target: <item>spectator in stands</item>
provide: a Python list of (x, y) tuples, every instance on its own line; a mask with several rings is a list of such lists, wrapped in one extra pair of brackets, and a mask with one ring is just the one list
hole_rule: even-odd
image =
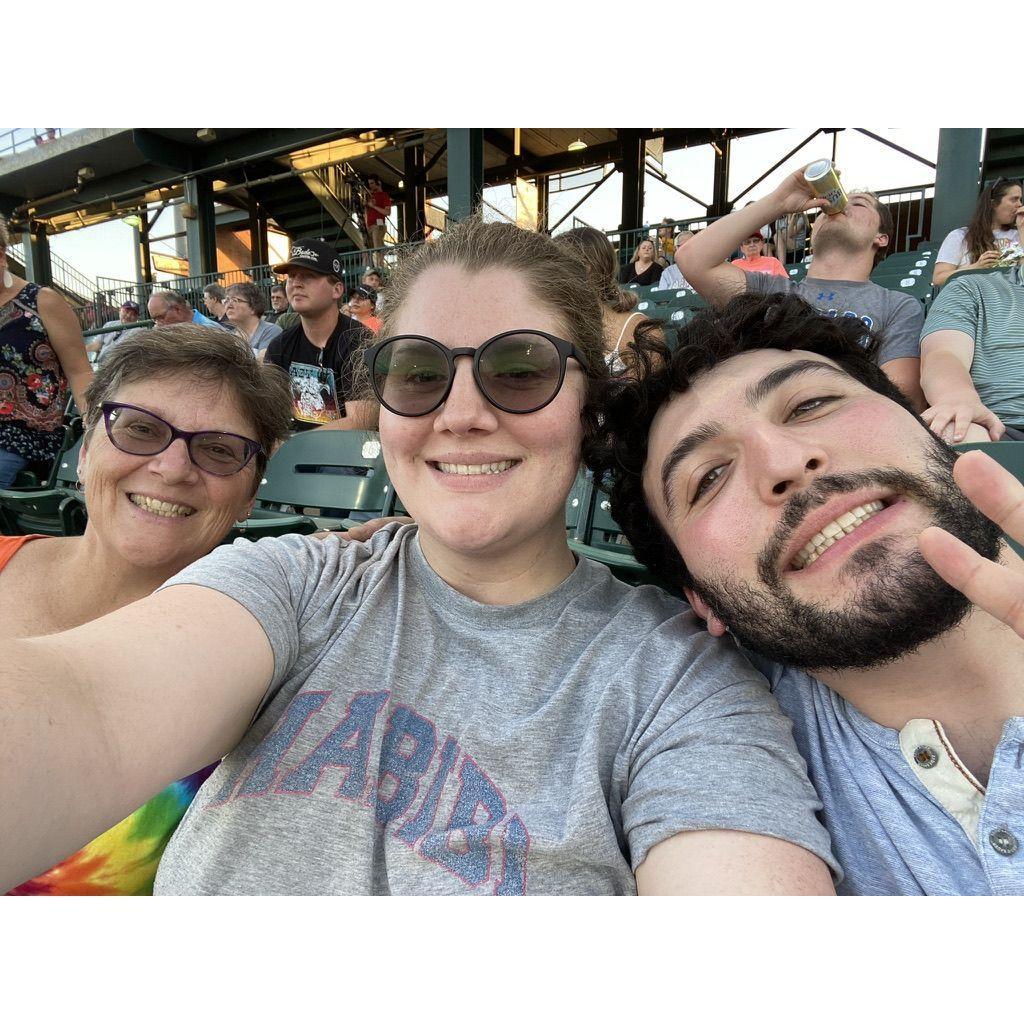
[(638, 245), (633, 255), (631, 262), (622, 267), (619, 276), (619, 282), (626, 285), (635, 284), (642, 286), (647, 286), (658, 282), (662, 272), (662, 267), (656, 260), (656, 252), (654, 242), (649, 239), (644, 239)]
[(392, 202), (390, 197), (383, 188), (380, 178), (374, 174), (367, 178), (367, 193), (364, 206), (367, 229), (370, 236), (370, 244), (372, 249), (376, 250), (373, 255), (374, 265), (383, 265), (383, 254), (379, 251), (385, 244), (386, 220), (390, 214)]
[[(1020, 666), (1024, 655), (1024, 562), (1000, 541), (1000, 528), (986, 518), (1024, 503), (1024, 490), (979, 452), (961, 457), (928, 431), (864, 348), (856, 321), (822, 318), (793, 296), (735, 298), (719, 315), (703, 314), (685, 329), (669, 365), (625, 381), (605, 407), (602, 435), (591, 459), (594, 470), (611, 474), (612, 513), (644, 563), (682, 587), (714, 636), (730, 633), (767, 676), (782, 708), (794, 721), (796, 738), (824, 805), (823, 817), (845, 876), (836, 886), (841, 894), (1024, 894), (1024, 773), (1020, 769), (1024, 695)], [(1016, 607), (1016, 631), (1004, 624)]]
[[(682, 275), (674, 260), (662, 273), (658, 283), (658, 290), (692, 288)], [(681, 247), (689, 242), (694, 236), (693, 232), (685, 230), (678, 233), (674, 240), (673, 253), (678, 252)]]
[(7, 255), (10, 242), (6, 224), (0, 217), (0, 488), (10, 488), (18, 472), (31, 463), (52, 463), (64, 437), (63, 416), (70, 389), (80, 410), (85, 410), (85, 390), (92, 376), (80, 325), (73, 310), (57, 291), (30, 283), (10, 272)]
[(365, 272), (361, 280), (362, 284), (374, 290), (377, 296), (376, 305), (376, 311), (379, 316), (382, 312), (384, 305), (383, 278), (381, 272), (375, 269), (370, 269)]
[(101, 327), (108, 333), (96, 335), (86, 345), (86, 351), (92, 353), (101, 353), (104, 349), (108, 349), (132, 332), (130, 326), (138, 322), (140, 309), (139, 304), (131, 300), (126, 300), (120, 307), (118, 319), (106, 321)]
[[(59, 539), (33, 536), (0, 537), (0, 641), (5, 645), (16, 638), (49, 634), (80, 626), (149, 594), (177, 572), (214, 549), (237, 520), (246, 520), (270, 453), (287, 434), (291, 404), (287, 386), (278, 372), (264, 370), (224, 331), (187, 327), (141, 331), (119, 344), (88, 388), (89, 410), (78, 469), (89, 514), (84, 536)], [(142, 895), (151, 893), (160, 855), (200, 784), (212, 772), (212, 765), (178, 781), (75, 854), (13, 890), (13, 895)], [(176, 441), (169, 433), (170, 424), (181, 430), (216, 432)]]
[(776, 241), (776, 257), (784, 263), (798, 263), (803, 261), (807, 252), (808, 220), (806, 214), (800, 212), (786, 216), (779, 217), (776, 221), (775, 237)]
[(381, 326), (381, 321), (376, 314), (377, 295), (374, 289), (365, 285), (359, 285), (351, 290), (349, 297), (350, 316), (361, 324), (375, 335), (379, 333)]
[(589, 282), (600, 297), (604, 340), (604, 359), (611, 373), (616, 375), (626, 372), (631, 362), (631, 347), (635, 339), (649, 332), (658, 337), (663, 336), (660, 326), (635, 309), (639, 299), (635, 293), (621, 289), (616, 280), (616, 257), (614, 249), (604, 233), (590, 227), (579, 227), (557, 236), (554, 240), (583, 264)]
[(360, 323), (338, 311), (338, 302), (345, 292), (341, 279), (341, 260), (330, 246), (316, 239), (300, 239), (293, 242), (288, 262), (272, 268), (276, 274), (287, 274), (286, 292), (290, 304), (299, 317), (299, 322), (274, 339), (267, 350), (265, 361), (281, 367), (290, 376), (293, 393), (293, 415), (299, 428), (362, 429), (375, 427), (376, 410), (372, 402), (353, 399), (354, 355), (369, 335)]
[[(922, 416), (931, 429), (950, 444), (995, 440), (1024, 440), (1024, 361), (1020, 360), (1024, 342), (1024, 264), (959, 274), (944, 287), (931, 306), (922, 333), (922, 385), (929, 406)], [(1018, 211), (1017, 224), (1024, 229), (1024, 205)]]
[(225, 307), (225, 289), (218, 284), (213, 283), (206, 286), (203, 293), (203, 302), (211, 318), (223, 326), (228, 326)]
[(190, 323), (201, 326), (222, 327), (219, 323), (205, 316), (192, 307), (182, 294), (170, 290), (157, 290), (152, 293), (147, 304), (149, 316), (158, 326), (169, 326), (181, 323)]
[[(391, 283), (383, 343), (367, 351), (371, 382), (383, 402), (380, 436), (390, 479), (418, 525), (388, 526), (362, 545), (293, 537), (221, 548), (150, 597), (80, 629), (68, 658), (66, 634), (7, 644), (0, 662), (0, 733), (4, 738), (5, 790), (0, 806), (0, 860), (9, 876), (27, 873), (50, 850), (71, 847), (100, 820), (117, 815), (162, 777), (225, 756), (162, 858), (156, 892), (447, 893), (824, 892), (830, 849), (787, 724), (740, 655), (698, 631), (681, 603), (653, 588), (631, 588), (567, 547), (563, 507), (578, 472), (582, 437), (597, 425), (591, 400), (605, 375), (599, 305), (578, 264), (545, 236), (474, 218), (457, 224), (397, 268)], [(307, 243), (296, 243), (289, 265), (289, 296), (297, 259), (323, 266)], [(506, 379), (509, 362), (527, 372)]]
[(986, 269), (997, 265), (1007, 247), (1020, 245), (1020, 234), (1016, 222), (1016, 215), (1022, 204), (1022, 187), (1020, 181), (1001, 178), (982, 191), (969, 226), (955, 229), (947, 235), (937, 253), (932, 283), (941, 287), (956, 270)]
[(733, 266), (737, 267), (744, 272), (765, 274), (788, 278), (788, 274), (783, 265), (775, 257), (762, 255), (765, 243), (762, 233), (756, 231), (740, 243), (742, 257), (731, 261)]
[(671, 218), (665, 217), (657, 230), (657, 261), (664, 269), (672, 265), (674, 261), (675, 241), (675, 232)]
[(229, 286), (225, 293), (225, 307), (228, 324), (241, 334), (261, 362), (264, 360), (267, 348), (274, 339), (282, 334), (281, 328), (264, 320), (265, 305), (262, 292), (252, 282), (243, 282)]
[(760, 225), (786, 215), (829, 205), (814, 195), (801, 169), (787, 176), (777, 188), (767, 196), (711, 224), (676, 257), (683, 274), (706, 300), (717, 308), (744, 291), (759, 294), (789, 292), (799, 295), (826, 315), (858, 318), (881, 338), (877, 356), (884, 371), (910, 399), (917, 410), (925, 407), (921, 389), (919, 338), (924, 316), (922, 305), (913, 297), (883, 288), (868, 280), (874, 264), (888, 246), (894, 229), (888, 208), (869, 192), (852, 192), (846, 209), (840, 214), (819, 214), (811, 230), (815, 258), (802, 282), (763, 274), (748, 274), (725, 261), (738, 243), (760, 229)]
[(273, 284), (270, 289), (270, 295), (271, 311), (265, 314), (265, 318), (268, 323), (276, 324), (280, 316), (290, 310), (284, 284)]

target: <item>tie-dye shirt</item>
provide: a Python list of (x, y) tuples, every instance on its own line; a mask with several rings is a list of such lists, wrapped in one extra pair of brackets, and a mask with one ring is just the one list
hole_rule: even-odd
[[(38, 876), (14, 888), (8, 895), (152, 895), (156, 870), (167, 843), (199, 788), (216, 766), (212, 765), (188, 777), (172, 784), (125, 819), (77, 852)], [(37, 538), (33, 536), (4, 537), (0, 538), (0, 571), (24, 544)]]

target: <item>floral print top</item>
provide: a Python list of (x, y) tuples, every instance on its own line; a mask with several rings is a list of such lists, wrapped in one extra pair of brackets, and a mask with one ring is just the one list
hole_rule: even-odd
[(67, 399), (68, 382), (38, 312), (39, 285), (29, 283), (0, 309), (0, 448), (14, 452), (31, 461), (50, 461), (57, 455), (63, 436), (63, 414)]

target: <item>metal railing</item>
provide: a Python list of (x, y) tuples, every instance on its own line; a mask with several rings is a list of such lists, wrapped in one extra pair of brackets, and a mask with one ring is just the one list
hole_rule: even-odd
[[(875, 193), (888, 208), (893, 218), (894, 226), (888, 249), (889, 253), (914, 250), (919, 242), (928, 239), (931, 223), (931, 207), (934, 194), (934, 183), (901, 188), (882, 190)], [(640, 242), (650, 240), (654, 242), (659, 257), (666, 258), (661, 241), (662, 237), (672, 238), (682, 230), (699, 231), (721, 218), (701, 216), (664, 223), (656, 223), (626, 230), (614, 230), (604, 232), (617, 250), (620, 267), (630, 262)], [(776, 225), (769, 225), (774, 235)]]
[[(58, 255), (51, 251), (50, 256), (51, 279), (53, 284), (62, 290), (70, 297), (82, 300), (95, 295), (98, 289), (98, 283), (90, 279), (81, 272)], [(10, 245), (9, 251), (24, 267), (25, 263), (24, 245), (20, 243)]]
[(61, 136), (62, 130), (58, 128), (14, 128), (0, 133), (0, 157), (12, 155), (25, 150), (54, 141)]

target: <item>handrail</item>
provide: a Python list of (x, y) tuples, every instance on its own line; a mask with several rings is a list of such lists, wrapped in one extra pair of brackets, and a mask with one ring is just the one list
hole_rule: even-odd
[[(14, 128), (0, 134), (0, 157), (9, 154), (13, 155), (31, 147), (43, 145), (56, 140), (62, 133), (62, 129)], [(45, 133), (54, 132), (54, 138), (47, 139)], [(31, 133), (21, 138), (17, 138), (19, 133)]]

